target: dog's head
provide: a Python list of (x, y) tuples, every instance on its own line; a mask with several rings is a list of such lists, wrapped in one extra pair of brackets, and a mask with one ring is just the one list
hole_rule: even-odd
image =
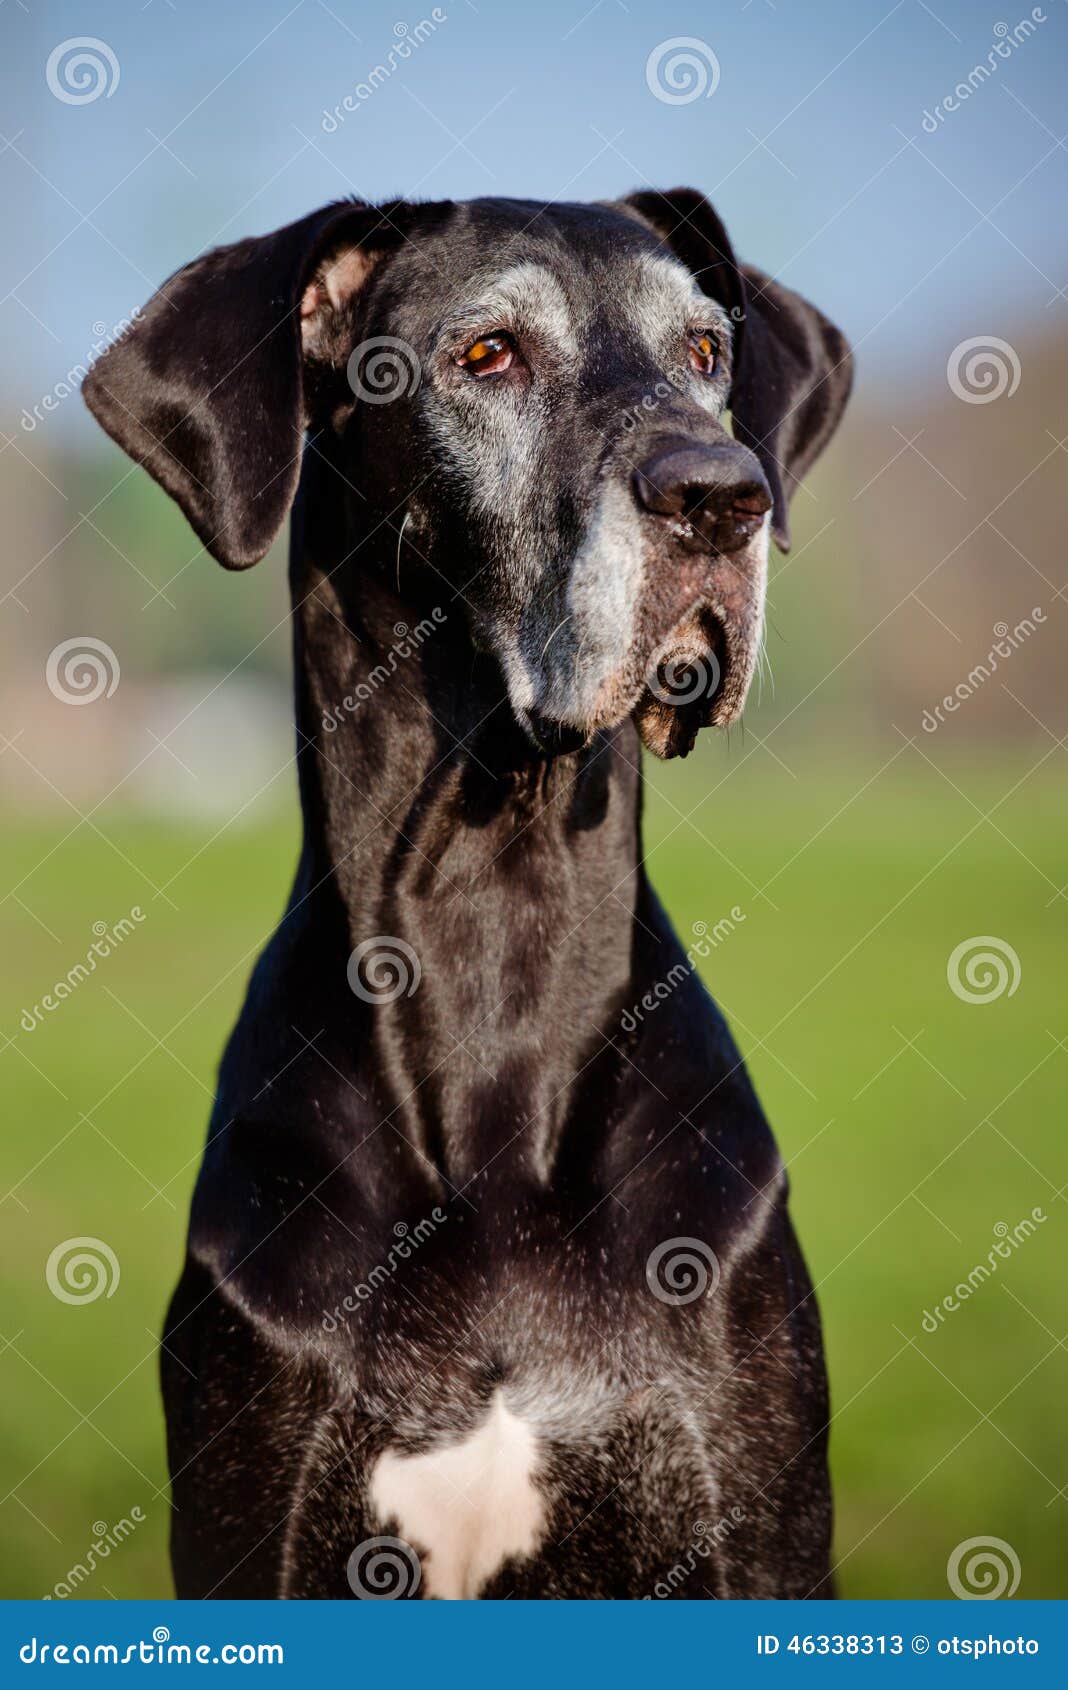
[(359, 549), (344, 567), (363, 568), (398, 547), (451, 580), (476, 645), (498, 659), (517, 718), (542, 751), (570, 748), (633, 712), (644, 742), (662, 756), (688, 751), (700, 726), (732, 722), (743, 706), (762, 635), (769, 532), (786, 548), (788, 496), (835, 429), (850, 387), (851, 363), (844, 339), (814, 307), (759, 272), (739, 265), (716, 213), (698, 193), (682, 190), (608, 204), (547, 206), (515, 201), (331, 206), (272, 235), (208, 253), (175, 275), (88, 374), (84, 395), (105, 429), (177, 499), (207, 549), (231, 569), (257, 562), (277, 535), (296, 493), (304, 431), (332, 431), (347, 481), (360, 492), (363, 527), (389, 543)]

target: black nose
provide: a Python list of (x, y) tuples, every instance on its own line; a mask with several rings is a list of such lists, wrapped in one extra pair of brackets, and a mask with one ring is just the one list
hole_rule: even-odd
[(666, 439), (633, 473), (633, 488), (639, 504), (649, 512), (672, 519), (681, 526), (680, 540), (696, 548), (730, 552), (739, 550), (754, 536), (773, 501), (757, 457), (745, 447), (733, 443), (715, 447), (680, 437)]

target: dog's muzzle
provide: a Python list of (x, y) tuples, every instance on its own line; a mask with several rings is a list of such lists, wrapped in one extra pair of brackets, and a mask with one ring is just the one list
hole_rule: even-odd
[(576, 617), (578, 638), (570, 615), (559, 626), (575, 641), (560, 672), (563, 685), (542, 687), (516, 712), (530, 739), (546, 757), (574, 751), (597, 731), (633, 715), (644, 744), (658, 756), (686, 755), (702, 726), (727, 724), (739, 714), (755, 664), (762, 627), (770, 492), (756, 456), (721, 430), (722, 438), (709, 441), (678, 433), (662, 435), (647, 444), (646, 455), (607, 494), (615, 547), (593, 552), (580, 564), (578, 601), (612, 603), (601, 582), (623, 580), (629, 547), (642, 559), (634, 578), (625, 639), (612, 654), (611, 640), (601, 640), (601, 673), (595, 689), (581, 696), (582, 678), (568, 674), (598, 642)]
[(735, 443), (707, 446), (682, 437), (668, 437), (633, 473), (632, 486), (639, 505), (647, 512), (665, 519), (675, 540), (688, 550), (729, 555), (740, 550), (754, 538), (773, 501), (757, 457), (746, 448)]
[(773, 500), (759, 462), (751, 451), (733, 442), (709, 445), (683, 437), (667, 437), (633, 471), (632, 488), (641, 509), (662, 521), (667, 548), (663, 567), (667, 584), (660, 589), (661, 615), (673, 620), (653, 647), (634, 717), (644, 743), (659, 756), (686, 755), (702, 726), (730, 723), (741, 709), (753, 671), (762, 628), (766, 559), (766, 522)]

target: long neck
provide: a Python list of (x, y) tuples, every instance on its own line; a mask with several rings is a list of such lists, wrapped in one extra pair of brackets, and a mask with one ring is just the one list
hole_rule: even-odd
[(387, 1076), (386, 1102), (405, 1137), (458, 1181), (495, 1156), (547, 1166), (587, 1084), (595, 1079), (628, 996), (634, 965), (636, 903), (640, 897), (638, 745), (630, 724), (580, 752), (547, 760), (534, 755), (515, 722), (495, 666), (471, 647), (462, 598), (437, 577), (404, 565), (398, 593), (392, 557), (326, 512), (313, 479), (306, 485), (294, 531), (293, 566), (299, 759), (305, 830), (300, 886), (331, 885), (352, 951), (363, 948), (339, 986), (375, 1076)]

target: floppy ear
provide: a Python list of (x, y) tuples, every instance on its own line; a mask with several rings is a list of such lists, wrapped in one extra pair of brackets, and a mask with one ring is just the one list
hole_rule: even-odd
[(623, 203), (641, 215), (691, 270), (702, 289), (726, 308), (735, 323), (733, 380), (730, 404), (736, 438), (757, 452), (773, 496), (772, 532), (782, 550), (789, 550), (788, 504), (795, 488), (829, 440), (839, 422), (852, 385), (852, 355), (843, 334), (809, 302), (752, 266), (738, 264), (721, 220), (706, 199), (693, 189), (635, 193)]
[(244, 569), (265, 555), (284, 522), (296, 493), (305, 423), (305, 359), (330, 361), (337, 355), (349, 308), (380, 253), (404, 237), (396, 219), (411, 208), (390, 206), (378, 210), (349, 202), (330, 205), (272, 234), (213, 250), (177, 272), (147, 304), (120, 339), (95, 362), (82, 385), (87, 405), (109, 435), (175, 498), (207, 550), (229, 569)]

